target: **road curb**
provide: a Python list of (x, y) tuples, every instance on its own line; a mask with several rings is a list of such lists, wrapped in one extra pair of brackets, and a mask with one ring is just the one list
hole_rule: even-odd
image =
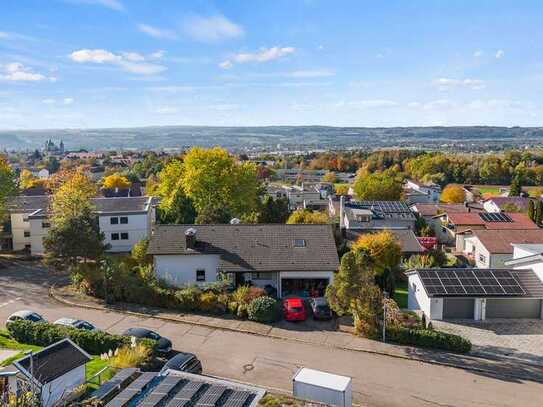
[(224, 331), (240, 333), (256, 336), (288, 341), (292, 341), (309, 345), (324, 346), (338, 350), (359, 352), (376, 355), (400, 359), (465, 370), (487, 374), (497, 377), (536, 381), (542, 383), (543, 379), (537, 380), (529, 375), (518, 375), (503, 373), (497, 373), (495, 369), (486, 369), (454, 363), (430, 360), (405, 355), (401, 355), (385, 352), (368, 349), (358, 349), (337, 345), (313, 342), (302, 339), (282, 336), (268, 333), (266, 334), (248, 330), (235, 328), (217, 326), (196, 321), (185, 321), (168, 317), (151, 315), (144, 313), (119, 309), (108, 309), (107, 307), (76, 303), (65, 299), (55, 293), (55, 286), (51, 286), (49, 290), (50, 297), (62, 304), (72, 307), (110, 312), (116, 312), (122, 314), (140, 317), (157, 319), (163, 321), (197, 326)]

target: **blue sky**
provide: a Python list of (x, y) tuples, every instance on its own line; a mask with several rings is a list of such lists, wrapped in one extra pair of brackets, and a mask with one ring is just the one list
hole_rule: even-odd
[(224, 0), (220, 1), (158, 0), (2, 0), (0, 18), (0, 129), (119, 127), (159, 125), (325, 125), (350, 126), (481, 125), (542, 126), (543, 62), (543, 5), (542, 1), (468, 0), (374, 0), (304, 0)]

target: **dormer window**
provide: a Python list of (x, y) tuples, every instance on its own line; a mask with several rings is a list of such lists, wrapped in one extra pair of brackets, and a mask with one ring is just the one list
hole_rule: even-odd
[(306, 247), (306, 243), (305, 239), (295, 239), (294, 242), (294, 247), (297, 248), (301, 248)]
[(368, 222), (370, 221), (370, 217), (371, 216), (363, 214), (365, 215), (356, 215), (356, 220), (359, 222)]

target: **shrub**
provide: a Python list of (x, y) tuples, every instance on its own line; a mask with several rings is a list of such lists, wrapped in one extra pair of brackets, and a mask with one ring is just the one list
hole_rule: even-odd
[(142, 343), (138, 343), (133, 349), (131, 346), (124, 346), (117, 351), (114, 356), (110, 359), (110, 363), (112, 367), (121, 369), (126, 368), (136, 367), (140, 367), (149, 361), (152, 353), (149, 347)]
[(90, 354), (100, 354), (130, 344), (130, 338), (125, 336), (110, 335), (104, 332), (98, 331), (93, 332), (64, 327), (45, 323), (34, 323), (27, 321), (17, 321), (9, 323), (7, 327), (10, 334), (14, 339), (21, 343), (42, 346), (48, 346), (65, 338), (69, 338), (80, 347)]
[(232, 295), (232, 300), (239, 304), (243, 304), (248, 305), (255, 299), (262, 296), (267, 295), (264, 289), (258, 287), (246, 286), (239, 286)]
[(245, 304), (238, 304), (237, 312), (236, 313), (237, 317), (243, 319), (247, 318), (248, 315), (247, 310), (247, 305)]
[(393, 327), (388, 329), (387, 330), (387, 337), (392, 341), (404, 345), (411, 345), (444, 350), (461, 353), (466, 353), (470, 351), (472, 346), (470, 341), (460, 336), (433, 330), (423, 329), (411, 329), (400, 327)]
[(254, 321), (267, 323), (276, 321), (278, 316), (277, 307), (277, 301), (270, 297), (264, 296), (260, 296), (262, 297), (255, 298), (249, 305), (247, 309), (248, 317), (249, 319)]
[(176, 291), (175, 296), (177, 300), (177, 305), (180, 310), (185, 311), (193, 311), (198, 309), (199, 305), (200, 296), (203, 292), (197, 287), (187, 287)]
[(201, 294), (199, 298), (200, 310), (204, 312), (211, 313), (224, 313), (226, 309), (224, 305), (219, 302), (219, 296), (212, 291), (208, 291)]

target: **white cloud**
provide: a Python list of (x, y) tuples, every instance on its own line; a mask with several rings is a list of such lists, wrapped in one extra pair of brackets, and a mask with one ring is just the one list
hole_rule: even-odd
[(56, 103), (56, 100), (51, 98), (46, 98), (48, 99), (44, 99), (43, 98), (42, 103), (47, 105), (51, 105)]
[(473, 54), (474, 57), (478, 58), (482, 56), (483, 55), (483, 51), (481, 50), (476, 50)]
[(70, 105), (74, 103), (74, 99), (70, 97), (68, 97), (63, 99), (63, 104), (66, 105)]
[(258, 51), (253, 53), (248, 52), (244, 52), (236, 54), (230, 58), (220, 63), (219, 66), (222, 68), (227, 69), (233, 66), (234, 63), (242, 64), (251, 62), (260, 63), (266, 62), (281, 58), (295, 52), (295, 48), (291, 47), (278, 47), (276, 46), (271, 48), (262, 48)]
[(131, 73), (143, 75), (152, 75), (165, 71), (166, 67), (157, 64), (146, 62), (147, 57), (135, 52), (124, 52), (119, 54), (115, 54), (109, 51), (101, 49), (83, 49), (73, 52), (68, 56), (73, 62), (82, 63), (111, 64), (118, 66), (124, 70)]
[(138, 24), (138, 30), (154, 38), (159, 39), (170, 39), (172, 40), (177, 38), (177, 34), (174, 31), (160, 28), (146, 24)]
[(67, 0), (67, 2), (77, 4), (99, 5), (117, 11), (124, 11), (124, 5), (118, 0)]
[(71, 105), (73, 104), (75, 100), (74, 99), (70, 97), (67, 97), (60, 100), (59, 100), (52, 98), (47, 98), (42, 100), (42, 103), (48, 105), (55, 105), (58, 103), (65, 105)]
[(158, 50), (154, 52), (150, 54), (149, 53), (149, 58), (152, 59), (162, 59), (166, 53), (166, 51), (162, 50)]
[(438, 99), (440, 100), (436, 100), (425, 103), (422, 106), (423, 110), (448, 110), (455, 107), (456, 105), (453, 101), (446, 99)]
[(8, 33), (6, 32), (4, 32), (0, 31), (0, 39), (6, 39), (10, 37)]
[(455, 88), (468, 88), (474, 90), (478, 90), (483, 89), (487, 86), (484, 81), (479, 79), (472, 79), (468, 78), (464, 79), (444, 78), (440, 78), (433, 81), (433, 85), (437, 87), (440, 90), (449, 90)]
[(31, 68), (27, 67), (22, 64), (18, 62), (14, 62), (3, 65), (0, 65), (0, 80), (12, 81), (17, 82), (19, 81), (24, 82), (35, 82), (39, 81), (48, 80), (52, 82), (56, 81), (56, 78), (52, 77), (48, 77), (42, 74), (33, 72)]
[(229, 20), (225, 17), (221, 15), (207, 17), (195, 15), (186, 19), (183, 25), (184, 32), (195, 40), (206, 42), (214, 42), (222, 40), (240, 37), (244, 35), (244, 31), (242, 27)]
[(336, 107), (341, 107), (345, 106), (362, 109), (388, 108), (397, 107), (399, 106), (399, 103), (391, 100), (379, 99), (372, 99), (368, 100), (364, 100), (354, 101), (347, 102), (343, 101), (336, 103)]
[(287, 76), (295, 78), (310, 78), (327, 77), (334, 76), (335, 72), (326, 69), (322, 69), (320, 70), (304, 70), (294, 71), (287, 74)]
[(165, 105), (167, 106), (159, 106), (151, 110), (155, 113), (160, 114), (175, 114), (179, 112), (179, 108), (175, 106), (171, 106)]
[(505, 53), (503, 49), (502, 51), (501, 49), (496, 52), (495, 57), (496, 59), (500, 59), (504, 57)]

